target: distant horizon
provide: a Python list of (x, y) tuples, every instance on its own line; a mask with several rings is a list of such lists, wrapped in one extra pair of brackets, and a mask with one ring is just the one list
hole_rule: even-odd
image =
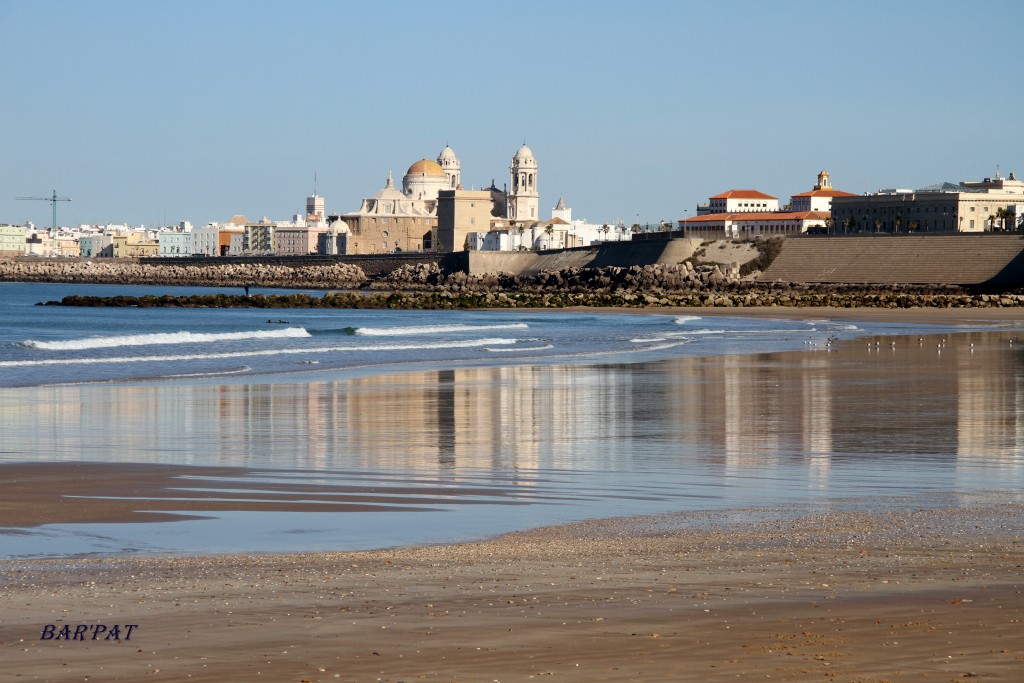
[(0, 4), (10, 58), (0, 73), (0, 223), (51, 226), (50, 203), (15, 199), (56, 194), (73, 199), (58, 206), (58, 223), (64, 226), (119, 224), (155, 226), (224, 222), (234, 215), (283, 221), (303, 212), (314, 183), (330, 214), (354, 212), (394, 174), (396, 186), (414, 161), (435, 158), (447, 143), (459, 155), (465, 188), (507, 184), (510, 160), (524, 140), (537, 157), (542, 220), (563, 196), (575, 219), (643, 225), (686, 218), (711, 196), (732, 189), (756, 189), (788, 202), (790, 196), (811, 189), (820, 170), (829, 171), (834, 188), (858, 194), (889, 188), (915, 188), (1024, 172), (1024, 92), (1005, 83), (1011, 62), (979, 27), (1024, 25), (1024, 3), (1000, 0), (976, 6), (948, 1), (867, 2), (848, 7), (801, 0), (777, 5), (743, 0), (712, 4), (651, 0), (631, 6), (525, 0), (513, 10), (458, 1), (429, 6), (401, 0), (379, 5), (302, 0), (293, 3), (183, 2), (161, 5), (110, 0), (6, 2)]

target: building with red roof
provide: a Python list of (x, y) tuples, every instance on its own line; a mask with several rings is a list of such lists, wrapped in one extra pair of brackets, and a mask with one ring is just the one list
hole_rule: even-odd
[(697, 216), (720, 213), (779, 211), (779, 199), (756, 190), (733, 189), (710, 197), (707, 204), (697, 206)]
[(851, 197), (856, 195), (832, 189), (827, 171), (822, 171), (817, 178), (817, 183), (811, 191), (792, 195), (790, 205), (780, 209), (779, 199), (756, 190), (731, 190), (710, 197), (707, 204), (697, 206), (697, 216), (678, 221), (680, 228), (689, 236), (707, 239), (736, 239), (800, 234), (816, 229), (826, 230), (831, 221), (831, 202), (834, 197)]

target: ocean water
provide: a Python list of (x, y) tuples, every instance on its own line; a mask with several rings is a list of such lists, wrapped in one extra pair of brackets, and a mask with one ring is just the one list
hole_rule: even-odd
[[(172, 381), (200, 382), (305, 381), (302, 373), (336, 378), (434, 368), (535, 364), (631, 363), (673, 358), (824, 347), (829, 340), (869, 332), (899, 331), (895, 326), (877, 325), (860, 326), (846, 322), (769, 320), (633, 314), (629, 315), (498, 311), (417, 311), (82, 308), (35, 306), (37, 302), (55, 300), (72, 293), (103, 296), (237, 292), (194, 288), (0, 284), (0, 387), (107, 382)], [(282, 290), (252, 290), (252, 294), (277, 292)]]
[[(283, 310), (74, 309), (33, 305), (73, 293), (104, 294), (186, 293), (184, 288), (0, 284), (0, 478), (4, 463), (137, 463), (196, 467), (159, 495), (103, 494), (140, 511), (197, 513), (204, 518), (140, 524), (52, 524), (0, 534), (0, 557), (40, 557), (89, 554), (341, 550), (465, 540), (513, 530), (587, 518), (691, 510), (743, 509), (755, 506), (936, 505), (983, 499), (1019, 499), (1024, 485), (1024, 360), (1012, 344), (1017, 326), (972, 327), (603, 313)], [(289, 509), (262, 510), (270, 502)]]

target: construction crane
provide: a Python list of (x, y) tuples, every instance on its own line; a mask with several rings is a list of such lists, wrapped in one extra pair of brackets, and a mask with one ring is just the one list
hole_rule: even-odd
[(57, 227), (57, 202), (63, 201), (72, 202), (71, 198), (65, 197), (59, 197), (54, 189), (51, 197), (16, 197), (16, 200), (25, 200), (46, 201), (51, 203), (52, 207), (52, 231), (55, 232)]

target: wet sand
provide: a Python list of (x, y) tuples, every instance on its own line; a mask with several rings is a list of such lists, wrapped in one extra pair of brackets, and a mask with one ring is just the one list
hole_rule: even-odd
[(896, 309), (877, 308), (786, 307), (656, 307), (640, 308), (613, 307), (605, 308), (573, 307), (558, 309), (534, 309), (538, 311), (634, 314), (681, 315), (737, 317), (775, 318), (802, 320), (827, 319), (875, 322), (946, 324), (964, 325), (981, 324), (1024, 323), (1024, 308), (918, 308)]
[[(728, 515), (695, 514), (587, 523), (514, 534), (475, 544), (358, 553), (201, 558), (4, 562), (0, 595), (0, 680), (331, 681), (517, 681), (538, 680), (613, 681), (661, 680), (702, 681), (766, 679), (790, 681), (1018, 681), (1024, 673), (1024, 574), (1024, 506), (1003, 504), (968, 508), (874, 514), (836, 513), (791, 518), (766, 511), (746, 513), (756, 521), (730, 525)], [(129, 641), (40, 641), (42, 629), (48, 624), (138, 624)]]
[[(7, 489), (0, 499), (0, 539), (13, 528), (25, 528), (48, 524), (87, 523), (158, 522), (202, 518), (204, 512), (238, 511), (285, 512), (348, 512), (429, 511), (440, 505), (474, 504), (476, 495), (502, 496), (500, 491), (462, 486), (429, 487), (419, 486), (375, 486), (264, 483), (257, 479), (263, 470), (243, 468), (160, 465), (156, 464), (71, 462), (67, 463), (22, 463), (0, 464), (0, 476)], [(198, 490), (195, 478), (225, 478), (221, 486), (230, 486), (230, 491), (218, 489)], [(303, 470), (300, 474), (311, 477), (315, 472)], [(274, 470), (278, 474), (291, 470)]]
[[(277, 681), (525, 681), (772, 680), (795, 681), (1018, 681), (1024, 678), (1024, 505), (994, 503), (977, 496), (958, 509), (916, 510), (880, 500), (882, 512), (809, 514), (764, 510), (597, 521), (517, 533), (480, 543), (357, 553), (0, 562), (0, 681), (52, 680)], [(6, 483), (17, 469), (18, 486), (9, 485), (0, 503), (0, 524), (35, 525), (57, 520), (148, 521), (135, 502), (65, 498), (69, 490), (92, 496), (145, 496), (150, 511), (191, 467), (144, 465), (3, 465)], [(909, 311), (785, 309), (671, 309), (646, 312), (697, 315), (754, 315), (958, 323), (1021, 321), (1019, 311)], [(138, 624), (130, 640), (72, 642), (39, 639), (46, 625)], [(203, 468), (237, 477), (237, 468)]]

